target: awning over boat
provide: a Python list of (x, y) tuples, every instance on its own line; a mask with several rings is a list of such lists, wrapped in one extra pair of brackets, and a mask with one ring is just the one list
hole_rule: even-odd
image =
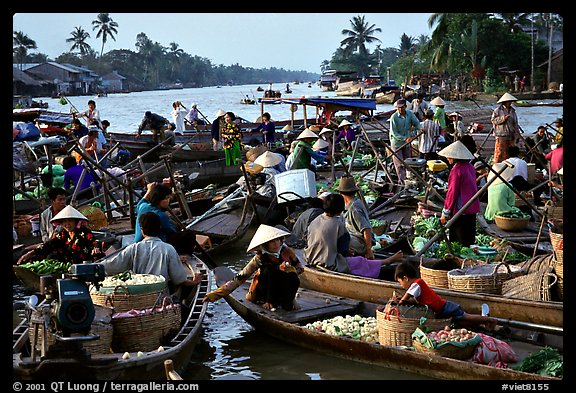
[[(372, 99), (348, 97), (340, 98), (323, 97), (309, 98), (292, 98), (270, 99), (270, 103), (279, 103), (302, 105), (310, 105), (325, 108), (329, 111), (334, 113), (335, 112), (345, 110), (354, 111), (369, 115), (369, 110), (376, 110), (376, 100)], [(269, 101), (262, 98), (262, 103), (266, 103)]]

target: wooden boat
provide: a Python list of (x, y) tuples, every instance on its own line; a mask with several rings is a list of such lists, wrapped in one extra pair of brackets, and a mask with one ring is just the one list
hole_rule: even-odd
[[(563, 327), (563, 303), (554, 301), (536, 301), (517, 299), (494, 295), (458, 291), (441, 288), (433, 288), (443, 298), (460, 304), (468, 313), (481, 314), (481, 306), (484, 302), (489, 305), (491, 316), (505, 320), (510, 320), (555, 327)], [(384, 303), (395, 293), (403, 293), (401, 286), (396, 282), (382, 280), (335, 272), (324, 268), (305, 265), (304, 273), (300, 275), (301, 285), (307, 288), (340, 296), (348, 297), (365, 301), (379, 303)], [(302, 252), (298, 249), (301, 261), (306, 262)]]
[[(249, 283), (245, 283), (225, 298), (232, 309), (257, 330), (286, 342), (329, 355), (383, 367), (401, 370), (440, 379), (497, 380), (548, 380), (557, 378), (516, 371), (510, 368), (499, 368), (413, 351), (407, 348), (387, 346), (354, 339), (344, 336), (335, 336), (306, 328), (305, 324), (341, 315), (375, 316), (374, 304), (300, 288), (296, 299), (300, 307), (298, 310), (286, 311), (282, 309), (266, 310), (259, 305), (246, 300), (245, 296), (249, 287)], [(217, 267), (214, 271), (217, 285), (221, 285), (232, 278), (234, 273), (227, 267)]]
[[(192, 182), (194, 188), (204, 187), (210, 184), (217, 184), (218, 187), (230, 185), (238, 180), (242, 176), (242, 172), (239, 166), (226, 166), (224, 157), (219, 159), (186, 161), (177, 161), (170, 164), (172, 171), (176, 174), (181, 175), (190, 180), (185, 182)], [(168, 177), (168, 170), (164, 168), (156, 172), (156, 176), (164, 178)], [(149, 169), (153, 167), (155, 163), (145, 163), (145, 168)]]
[(211, 288), (212, 284), (212, 279), (204, 262), (195, 256), (191, 256), (190, 265), (196, 271), (202, 273), (203, 277), (201, 283), (190, 291), (190, 295), (186, 297), (185, 302), (189, 306), (190, 312), (182, 316), (183, 323), (179, 331), (168, 344), (163, 345), (164, 350), (159, 352), (147, 352), (139, 358), (136, 353), (130, 353), (130, 358), (124, 360), (123, 353), (100, 354), (84, 357), (74, 353), (64, 353), (59, 356), (48, 357), (32, 359), (30, 355), (29, 325), (25, 318), (13, 331), (13, 377), (20, 380), (41, 380), (45, 379), (76, 380), (161, 380), (166, 378), (164, 362), (169, 359), (173, 362), (174, 370), (178, 373), (184, 372), (189, 363), (197, 343), (201, 337), (203, 329), (202, 325), (206, 312), (208, 303), (203, 303), (202, 299)]
[(225, 249), (228, 246), (243, 236), (251, 225), (256, 214), (252, 205), (243, 193), (241, 188), (237, 190), (221, 200), (203, 214), (193, 220), (185, 227), (198, 235), (209, 237), (209, 242), (205, 248), (208, 253), (215, 253)]
[(243, 104), (253, 105), (257, 102), (256, 101), (255, 99), (242, 98), (244, 99), (241, 99), (240, 103)]
[(563, 106), (563, 100), (559, 100), (551, 102), (538, 102), (522, 100), (519, 100), (514, 103), (515, 106), (522, 107), (544, 106), (555, 106), (553, 107)]

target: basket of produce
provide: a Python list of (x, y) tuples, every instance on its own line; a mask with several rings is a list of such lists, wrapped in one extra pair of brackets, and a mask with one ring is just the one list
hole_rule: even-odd
[(470, 267), (452, 270), (448, 272), (449, 289), (475, 293), (502, 294), (502, 285), (504, 281), (523, 275), (527, 272), (520, 266), (510, 265), (500, 262), (501, 263), (480, 264)]
[(494, 220), (497, 227), (503, 230), (511, 232), (515, 232), (520, 231), (526, 228), (530, 220), (530, 216), (523, 213), (519, 210), (515, 210), (511, 212), (505, 212), (495, 213)]
[(390, 302), (382, 309), (376, 309), (376, 316), (379, 341), (381, 345), (392, 346), (412, 346), (412, 333), (419, 327), (424, 330), (438, 330), (451, 323), (451, 318), (447, 318), (437, 319), (432, 311), (425, 306), (409, 305), (398, 305)]
[(443, 329), (426, 333), (419, 328), (416, 329), (412, 335), (414, 351), (428, 354), (462, 360), (470, 359), (474, 354), (476, 347), (482, 340), (480, 336), (476, 333), (468, 330), (464, 328), (460, 329), (451, 329), (447, 325)]
[(146, 309), (117, 312), (112, 315), (113, 334), (112, 349), (116, 352), (135, 352), (140, 351), (144, 352), (156, 350), (159, 346), (164, 345), (180, 330), (181, 316), (180, 305), (173, 303), (170, 297), (164, 297), (160, 306), (156, 306)]
[(389, 225), (389, 221), (377, 219), (371, 219), (370, 222), (373, 231), (375, 235), (379, 236), (384, 234), (386, 231)]
[(342, 336), (359, 340), (361, 341), (378, 343), (378, 335), (377, 322), (375, 317), (365, 317), (358, 315), (347, 315), (345, 316), (337, 316), (329, 319), (319, 320), (305, 325), (305, 328), (315, 331), (337, 336)]
[(124, 272), (107, 278), (101, 284), (99, 289), (92, 285), (90, 296), (95, 304), (103, 305), (112, 307), (116, 312), (128, 311), (134, 309), (139, 310), (149, 308), (160, 302), (167, 292), (167, 286), (165, 278), (161, 275), (141, 274), (137, 274), (130, 272)]

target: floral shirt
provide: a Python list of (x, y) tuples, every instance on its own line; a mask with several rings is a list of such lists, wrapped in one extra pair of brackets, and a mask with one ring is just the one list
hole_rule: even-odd
[(92, 252), (96, 246), (96, 239), (90, 229), (82, 227), (76, 229), (72, 238), (67, 230), (55, 233), (51, 239), (44, 243), (34, 250), (34, 255), (37, 261), (46, 258), (51, 258), (56, 259), (62, 262), (68, 262), (74, 264), (80, 264), (86, 261), (93, 261), (103, 256), (102, 252), (92, 256)]
[(228, 149), (233, 147), (234, 141), (240, 141), (242, 137), (242, 134), (238, 125), (234, 124), (227, 123), (224, 128), (222, 132), (222, 136), (224, 141), (223, 144), (224, 149)]

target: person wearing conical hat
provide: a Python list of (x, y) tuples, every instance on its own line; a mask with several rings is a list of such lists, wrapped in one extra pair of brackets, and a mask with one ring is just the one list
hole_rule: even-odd
[(345, 150), (352, 150), (356, 139), (356, 130), (352, 126), (354, 125), (345, 119), (338, 125), (339, 133), (337, 136), (335, 141), (338, 145), (339, 142)]
[(315, 170), (315, 165), (313, 165), (312, 160), (322, 163), (325, 162), (326, 156), (313, 150), (312, 147), (313, 143), (319, 138), (314, 132), (307, 128), (300, 133), (300, 134), (296, 139), (296, 145), (293, 151), (289, 156), (286, 163), (286, 168), (291, 170), (298, 169), (306, 169)]
[(406, 177), (406, 169), (402, 161), (411, 157), (411, 142), (421, 129), (421, 125), (414, 113), (410, 110), (406, 108), (407, 104), (405, 98), (400, 98), (394, 103), (394, 107), (398, 110), (390, 117), (390, 130), (389, 132), (390, 146), (394, 153), (392, 157), (394, 165), (398, 178), (398, 182), (403, 184)]
[(329, 144), (326, 140), (319, 138), (313, 145), (312, 147), (314, 151), (320, 152), (324, 154), (328, 154), (328, 150), (327, 150), (330, 145)]
[(495, 138), (495, 145), (494, 150), (493, 163), (501, 162), (508, 158), (507, 152), (508, 146), (516, 144), (521, 140), (520, 131), (516, 111), (511, 105), (518, 100), (509, 93), (505, 93), (497, 102), (499, 106), (495, 108), (491, 116), (491, 121), (493, 126), (493, 130)]
[[(487, 182), (491, 182), (488, 188), (487, 206), (484, 215), (485, 219), (489, 222), (492, 222), (496, 213), (503, 213), (517, 211), (517, 212), (521, 211), (515, 205), (515, 193), (506, 182), (509, 182), (514, 174), (514, 168), (509, 166), (504, 162), (499, 163), (493, 163), (492, 170), (488, 175)], [(499, 177), (494, 173), (500, 173)], [(503, 168), (505, 170), (501, 173), (500, 172)], [(505, 183), (502, 179), (506, 180)]]
[(445, 131), (447, 124), (446, 119), (447, 121), (446, 113), (444, 107), (446, 102), (440, 97), (438, 96), (431, 100), (430, 104), (435, 106), (433, 121), (439, 125), (440, 129), (441, 136), (445, 139)]
[(450, 112), (447, 116), (450, 121), (446, 128), (445, 137), (447, 133), (450, 135), (453, 141), (457, 140), (461, 140), (465, 133), (465, 127), (462, 121), (462, 115), (457, 112)]
[(54, 233), (50, 239), (36, 248), (21, 256), (17, 263), (19, 265), (31, 261), (38, 261), (49, 258), (73, 264), (80, 264), (86, 261), (93, 261), (100, 258), (104, 255), (97, 245), (96, 240), (90, 228), (83, 224), (88, 221), (87, 217), (71, 206), (67, 205), (49, 221), (53, 224), (63, 228), (59, 231)]
[[(451, 167), (448, 179), (448, 185), (440, 222), (443, 225), (452, 217), (456, 215), (467, 202), (475, 195), (478, 190), (476, 180), (476, 170), (470, 161), (475, 158), (474, 156), (461, 141), (455, 141), (437, 153), (446, 158)], [(477, 197), (449, 228), (449, 237), (451, 242), (456, 241), (467, 247), (474, 243), (475, 239), (476, 221), (476, 216), (480, 210), (480, 202)]]
[(221, 298), (226, 296), (235, 290), (251, 277), (254, 276), (249, 290), (246, 296), (246, 300), (262, 305), (262, 307), (269, 310), (281, 307), (286, 310), (292, 310), (299, 307), (294, 300), (300, 284), (299, 274), (303, 272), (302, 264), (292, 249), (283, 243), (284, 238), (291, 235), (289, 231), (261, 223), (250, 242), (247, 251), (256, 253), (249, 263), (229, 281), (225, 283), (217, 289), (210, 292), (204, 297), (203, 302), (214, 302)]
[(272, 198), (276, 196), (275, 180), (274, 179), (277, 174), (281, 173), (279, 166), (285, 158), (281, 154), (269, 151), (266, 151), (256, 158), (253, 165), (262, 168), (260, 172), (265, 175), (265, 179), (264, 184), (258, 186), (255, 191), (259, 194), (266, 197)]
[(213, 145), (213, 150), (218, 151), (220, 147), (220, 143), (221, 135), (226, 123), (225, 122), (224, 117), (226, 113), (223, 109), (219, 109), (215, 115), (215, 118), (212, 123), (211, 129), (211, 133)]

